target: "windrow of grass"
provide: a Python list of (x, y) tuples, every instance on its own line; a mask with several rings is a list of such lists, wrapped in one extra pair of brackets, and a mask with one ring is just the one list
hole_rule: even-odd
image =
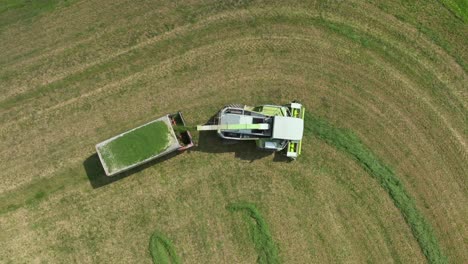
[[(23, 207), (33, 207), (45, 200), (51, 195), (58, 192), (61, 192), (68, 188), (74, 188), (76, 185), (89, 180), (84, 177), (70, 177), (70, 175), (77, 175), (81, 170), (81, 166), (76, 166), (65, 169), (58, 172), (51, 177), (45, 178), (37, 178), (28, 184), (16, 189), (0, 194), (0, 216), (7, 213)], [(96, 155), (95, 165), (100, 166), (101, 165)]]
[(154, 232), (150, 239), (149, 250), (154, 264), (177, 264), (181, 263), (181, 261), (175, 250), (173, 245), (171, 241), (159, 232)]
[(466, 23), (468, 23), (468, 1), (464, 0), (440, 0), (440, 2), (448, 8), (453, 14), (461, 19)]
[(236, 203), (232, 203), (227, 206), (226, 209), (231, 212), (243, 211), (247, 213), (254, 221), (254, 223), (250, 222), (249, 224), (251, 228), (251, 233), (255, 248), (258, 254), (257, 263), (264, 264), (273, 264), (281, 262), (278, 255), (278, 251), (276, 246), (273, 240), (267, 224), (258, 210), (255, 205), (247, 202), (238, 202)]
[(7, 26), (18, 22), (31, 20), (33, 18), (44, 13), (52, 11), (59, 5), (68, 5), (74, 0), (8, 0), (0, 0), (0, 31), (4, 29)]
[[(399, 68), (404, 67), (405, 72), (413, 73), (414, 69), (406, 65), (414, 65), (419, 63), (407, 56), (401, 58), (401, 52), (384, 41), (344, 24), (336, 23), (324, 18), (314, 18), (309, 16), (293, 15), (279, 12), (266, 15), (255, 15), (253, 22), (248, 22), (247, 27), (245, 20), (226, 20), (210, 23), (203, 27), (170, 37), (153, 45), (145, 46), (138, 49), (129, 51), (105, 61), (69, 75), (62, 79), (43, 85), (39, 85), (35, 88), (0, 101), (0, 109), (8, 109), (24, 101), (43, 96), (59, 96), (58, 100), (63, 100), (69, 96), (75, 96), (76, 89), (71, 88), (78, 84), (86, 90), (104, 84), (102, 76), (112, 75), (115, 80), (126, 77), (133, 72), (138, 72), (152, 64), (153, 58), (163, 62), (171, 56), (180, 55), (187, 51), (208, 44), (213, 32), (223, 32), (243, 25), (246, 29), (258, 27), (263, 24), (278, 23), (302, 26), (320, 26), (338, 34), (345, 36), (366, 47), (380, 52), (397, 63)], [(435, 34), (431, 34), (431, 38), (448, 52), (460, 65), (466, 72), (467, 64), (453, 50), (447, 41), (444, 41)], [(428, 83), (427, 87), (445, 87), (437, 79), (429, 78), (432, 74), (424, 74), (420, 80)], [(122, 63), (129, 67), (113, 67)], [(54, 95), (50, 93), (61, 90), (60, 95)], [(64, 91), (63, 87), (71, 87)], [(448, 89), (439, 89), (443, 91)], [(408, 62), (403, 64), (400, 62)]]
[(402, 183), (395, 174), (393, 170), (385, 164), (367, 147), (362, 142), (353, 132), (346, 129), (337, 128), (325, 120), (307, 112), (305, 126), (305, 132), (324, 141), (328, 144), (335, 147), (339, 150), (344, 152), (354, 158), (358, 163), (362, 167), (373, 177), (377, 180), (381, 187), (386, 190), (410, 227), (423, 253), (426, 257), (429, 263), (447, 263), (447, 259), (441, 250), (432, 228), (423, 215), (419, 212), (413, 199), (408, 193)]

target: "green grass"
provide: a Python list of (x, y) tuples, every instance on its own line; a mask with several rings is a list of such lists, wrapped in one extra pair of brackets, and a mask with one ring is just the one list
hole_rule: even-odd
[[(61, 1), (59, 0), (7, 0), (2, 0), (0, 3), (0, 14), (9, 11), (13, 11), (20, 12), (27, 15), (29, 17), (35, 16), (41, 12), (53, 10), (52, 9)], [(66, 2), (68, 1), (63, 1)]]
[[(194, 30), (163, 41), (157, 45), (146, 47), (144, 51), (152, 54), (142, 59), (140, 52), (143, 51), (125, 53), (111, 60), (90, 67), (82, 71), (71, 74), (65, 78), (40, 86), (26, 92), (18, 94), (0, 101), (0, 109), (7, 109), (24, 102), (53, 92), (60, 91), (64, 92), (62, 87), (72, 87), (78, 83), (85, 86), (94, 87), (102, 80), (102, 74), (107, 74), (112, 75), (116, 79), (127, 76), (129, 74), (128, 68), (136, 71), (144, 67), (154, 59), (164, 60), (172, 53), (178, 42), (181, 53), (204, 45), (204, 36), (236, 25), (226, 22), (222, 22), (207, 26), (206, 28), (199, 30)], [(394, 47), (382, 40), (360, 30), (345, 24), (333, 22), (323, 18), (314, 18), (297, 16), (290, 16), (283, 14), (277, 14), (273, 18), (263, 17), (256, 18), (255, 25), (251, 25), (251, 27), (265, 23), (282, 23), (299, 26), (305, 24), (309, 24), (312, 26), (320, 26), (330, 31), (348, 38), (360, 44), (365, 47), (381, 52), (389, 59), (401, 66), (401, 61), (412, 60), (414, 59), (403, 55)], [(443, 48), (454, 57), (457, 62), (466, 72), (467, 66), (461, 57), (453, 49), (447, 41), (445, 41), (427, 28), (421, 27), (420, 31), (430, 37), (435, 43)], [(111, 66), (120, 64), (121, 63), (130, 66), (119, 70)], [(194, 69), (182, 67), (181, 72), (189, 71), (194, 71)], [(406, 72), (410, 73), (414, 71), (411, 67), (407, 66)], [(422, 81), (427, 81), (429, 84), (437, 81), (429, 82), (427, 78), (422, 78)], [(407, 63), (413, 65), (418, 62), (414, 60)], [(65, 98), (71, 94), (66, 95), (62, 94), (60, 100)], [(131, 63), (134, 61), (138, 61), (138, 63)], [(438, 83), (437, 86), (444, 84)], [(161, 53), (162, 50), (166, 51)]]
[(36, 205), (54, 193), (62, 191), (66, 188), (71, 188), (80, 182), (86, 181), (87, 179), (80, 177), (70, 177), (67, 175), (75, 173), (75, 175), (80, 168), (70, 168), (58, 173), (53, 177), (45, 179), (37, 179), (33, 182), (16, 190), (15, 192), (7, 192), (0, 195), (0, 215), (10, 212), (22, 207), (26, 207)]
[(141, 127), (110, 142), (100, 147), (99, 150), (110, 172), (116, 171), (123, 168), (145, 160), (162, 152), (168, 147), (170, 132), (168, 125), (162, 121), (157, 121)]
[(440, 0), (440, 2), (444, 5), (456, 16), (463, 20), (466, 23), (468, 23), (468, 1), (466, 0)]
[(171, 241), (167, 238), (158, 232), (155, 232), (150, 239), (149, 250), (154, 264), (176, 264), (181, 263), (179, 256), (177, 255), (173, 245)]
[(273, 264), (281, 262), (278, 255), (278, 251), (276, 246), (273, 240), (268, 226), (266, 222), (263, 218), (259, 211), (254, 204), (249, 203), (245, 202), (240, 202), (236, 203), (232, 203), (227, 206), (226, 209), (232, 212), (243, 211), (247, 213), (250, 218), (255, 221), (251, 225), (251, 233), (255, 248), (258, 254), (257, 263), (264, 264)]
[(358, 163), (362, 167), (372, 175), (388, 193), (396, 206), (401, 212), (411, 229), (413, 234), (417, 240), (422, 251), (430, 263), (447, 263), (447, 259), (441, 250), (432, 228), (423, 215), (419, 212), (413, 199), (408, 193), (402, 183), (395, 174), (392, 169), (385, 164), (367, 147), (362, 142), (352, 131), (335, 127), (326, 121), (307, 112), (305, 127), (306, 133), (310, 134), (320, 139), (353, 157)]
[[(462, 47), (465, 46), (464, 41), (458, 41), (447, 37), (454, 37), (454, 33), (463, 37), (463, 29), (468, 20), (466, 20), (466, 13), (468, 9), (466, 0), (440, 0), (439, 3), (453, 14), (455, 19), (440, 19), (438, 24), (433, 23), (433, 17), (438, 15), (441, 11), (434, 7), (434, 3), (427, 1), (423, 4), (415, 1), (404, 1), (404, 3), (393, 3), (392, 8), (389, 8), (389, 2), (383, 1), (376, 3), (380, 8), (391, 14), (401, 21), (410, 24), (414, 27), (421, 33), (428, 37), (432, 42), (446, 51), (463, 69), (466, 73), (468, 70), (468, 66), (466, 62), (466, 53), (460, 52)], [(431, 18), (425, 21), (426, 16)], [(458, 16), (457, 12), (461, 12)]]
[[(195, 263), (238, 263), (273, 262), (279, 258), (291, 263), (378, 263), (387, 262), (418, 263), (426, 261), (422, 250), (437, 251), (439, 247), (421, 213), (433, 227), (443, 251), (452, 263), (463, 262), (466, 254), (459, 242), (464, 238), (462, 213), (465, 195), (462, 176), (465, 170), (458, 147), (438, 114), (463, 133), (460, 117), (465, 109), (449, 96), (457, 92), (465, 77), (448, 55), (452, 56), (466, 71), (462, 22), (437, 1), (412, 4), (396, 1), (328, 3), (328, 10), (317, 10), (318, 4), (307, 5), (305, 1), (285, 2), (226, 1), (178, 3), (159, 1), (156, 9), (152, 1), (131, 2), (82, 1), (65, 9), (62, 1), (2, 1), (1, 3), (18, 3), (0, 11), (1, 57), (0, 83), (6, 94), (0, 98), (2, 181), (0, 197), (0, 220), (2, 227), (0, 262), (50, 262), (117, 263), (126, 260), (142, 264), (159, 255), (159, 262), (172, 260), (163, 240), (149, 241), (157, 222), (158, 230), (166, 230), (182, 259)], [(188, 124), (201, 124), (221, 106), (230, 103), (282, 103), (297, 97), (320, 115), (355, 131), (367, 145), (357, 145), (365, 154), (346, 149), (360, 140), (355, 137), (346, 142), (336, 142), (346, 131), (337, 129), (328, 141), (312, 140), (312, 132), (308, 130), (302, 157), (297, 163), (284, 163), (255, 150), (255, 144), (222, 145), (214, 132), (208, 136), (200, 135), (198, 147), (128, 176), (106, 177), (94, 149), (96, 143), (147, 120), (149, 116), (180, 110), (186, 114)], [(265, 218), (255, 208), (226, 211), (226, 201), (253, 201)], [(370, 169), (368, 153), (383, 167), (381, 175)], [(387, 171), (384, 162), (398, 165), (398, 175)], [(376, 8), (377, 4), (390, 6), (392, 13)], [(126, 23), (115, 23), (115, 15), (125, 19)], [(386, 151), (377, 158), (370, 150)], [(174, 128), (181, 132), (195, 127)], [(1, 21), (18, 21), (4, 25)], [(33, 8), (44, 2), (44, 8)]]
[(0, 30), (6, 26), (22, 21), (29, 21), (33, 18), (44, 13), (52, 11), (60, 4), (68, 4), (73, 0), (0, 0)]

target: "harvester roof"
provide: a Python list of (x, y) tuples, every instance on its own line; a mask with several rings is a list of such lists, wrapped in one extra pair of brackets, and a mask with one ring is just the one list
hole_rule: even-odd
[(304, 124), (304, 120), (299, 118), (279, 116), (275, 116), (273, 123), (273, 133), (272, 138), (277, 139), (294, 140), (298, 141), (302, 139), (303, 133)]

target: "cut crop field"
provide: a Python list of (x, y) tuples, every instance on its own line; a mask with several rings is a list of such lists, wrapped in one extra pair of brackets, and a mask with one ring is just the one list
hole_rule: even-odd
[[(0, 0), (0, 253), (0, 263), (445, 263), (465, 263), (468, 258), (468, 150), (467, 146), (468, 58), (468, 29), (466, 1), (451, 0), (429, 1), (293, 1), (215, 0), (171, 1), (86, 0), (52, 1)], [(253, 141), (226, 145), (212, 132), (192, 132), (197, 146), (177, 155), (166, 156), (112, 178), (106, 177), (95, 150), (95, 144), (170, 113), (182, 111), (187, 125), (175, 130), (186, 130), (205, 123), (226, 104), (258, 105), (286, 103), (297, 99), (307, 108), (302, 154), (297, 161), (289, 162), (281, 156), (257, 150)], [(141, 145), (119, 140), (112, 146), (130, 163), (165, 147), (169, 142), (151, 142), (152, 128), (135, 135)], [(160, 126), (157, 133), (168, 133)]]

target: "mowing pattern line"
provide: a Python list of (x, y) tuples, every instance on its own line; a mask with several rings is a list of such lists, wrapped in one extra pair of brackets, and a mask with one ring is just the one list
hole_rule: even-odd
[(465, 0), (439, 0), (443, 5), (457, 17), (459, 18), (466, 23), (468, 23), (468, 2)]
[(230, 212), (245, 211), (256, 223), (251, 223), (252, 237), (256, 250), (258, 254), (257, 263), (264, 264), (273, 264), (281, 262), (278, 255), (278, 251), (270, 233), (269, 228), (267, 224), (258, 210), (254, 204), (245, 202), (239, 202), (235, 203), (230, 203), (226, 208)]
[(353, 157), (364, 169), (370, 173), (388, 193), (396, 206), (401, 212), (412, 231), (419, 244), (422, 251), (430, 263), (447, 263), (447, 257), (442, 253), (437, 240), (430, 225), (418, 210), (412, 197), (408, 194), (403, 185), (393, 171), (376, 156), (361, 141), (352, 131), (335, 127), (326, 121), (318, 117), (308, 114), (306, 125), (306, 132), (309, 133)]
[[(116, 181), (99, 176), (102, 171), (99, 160), (90, 157), (95, 143), (171, 111), (182, 110), (191, 123), (203, 122), (221, 105), (233, 102), (252, 104), (278, 102), (298, 98), (315, 113), (340, 126), (352, 129), (374, 153), (392, 167), (421, 212), (432, 225), (441, 247), (451, 262), (459, 263), (468, 258), (463, 242), (466, 234), (467, 153), (465, 131), (467, 100), (466, 88), (468, 55), (464, 37), (468, 32), (468, 27), (436, 1), (321, 1), (320, 5), (303, 1), (191, 1), (187, 3), (140, 1), (136, 3), (127, 0), (107, 1), (78, 1), (71, 7), (45, 13), (26, 23), (13, 24), (0, 30), (0, 152), (2, 184), (0, 188), (0, 224), (2, 231), (0, 262), (29, 262), (36, 260), (47, 262), (148, 262), (147, 243), (154, 226), (143, 221), (150, 214), (146, 209), (158, 202), (158, 207), (177, 208), (157, 220), (167, 230), (178, 230), (172, 238), (184, 245), (184, 256), (195, 262), (221, 263), (235, 256), (242, 260), (257, 256), (249, 238), (244, 242), (223, 235), (229, 227), (217, 226), (188, 236), (182, 228), (187, 221), (202, 222), (207, 214), (189, 211), (193, 218), (181, 217), (183, 196), (193, 204), (223, 200), (216, 196), (220, 190), (231, 199), (256, 200), (259, 188), (268, 194), (262, 202), (263, 208), (272, 208), (268, 223), (282, 241), (281, 256), (291, 262), (387, 262), (391, 260), (412, 263), (426, 260), (400, 210), (372, 177), (357, 177), (345, 172), (347, 178), (317, 166), (315, 160), (341, 151), (331, 146), (332, 150), (308, 148), (309, 152), (294, 170), (285, 170), (283, 174), (297, 172), (296, 185), (308, 192), (303, 197), (321, 197), (324, 211), (314, 212), (322, 221), (308, 218), (311, 212), (280, 218), (273, 211), (291, 205), (291, 213), (304, 207), (286, 200), (279, 202), (277, 193), (267, 191), (276, 186), (289, 198), (300, 199), (273, 167), (282, 167), (266, 158), (247, 165), (240, 147), (226, 147), (210, 144), (204, 151), (188, 153), (141, 171), (137, 175), (98, 189), (91, 189), (88, 176), (93, 187)], [(249, 3), (250, 7), (217, 8), (214, 3), (239, 3)], [(356, 163), (340, 154), (341, 163), (331, 164), (335, 170)], [(350, 210), (348, 201), (334, 197), (359, 197), (359, 203)], [(225, 203), (201, 207), (208, 211), (224, 211)], [(334, 183), (327, 177), (309, 177), (331, 173), (345, 183)], [(302, 223), (293, 234), (285, 224)], [(235, 246), (251, 249), (240, 258)], [(204, 195), (186, 195), (189, 187)], [(257, 176), (242, 180), (244, 170)], [(232, 170), (231, 176), (219, 177), (222, 170)], [(202, 181), (207, 175), (217, 180)], [(360, 185), (364, 194), (352, 188)], [(374, 188), (379, 195), (367, 195)], [(360, 243), (353, 243), (360, 232)], [(138, 246), (127, 251), (129, 244)], [(312, 183), (305, 188), (304, 180)]]
[(179, 256), (177, 255), (173, 245), (171, 241), (159, 232), (154, 232), (150, 239), (149, 250), (154, 264), (180, 264), (181, 262)]

